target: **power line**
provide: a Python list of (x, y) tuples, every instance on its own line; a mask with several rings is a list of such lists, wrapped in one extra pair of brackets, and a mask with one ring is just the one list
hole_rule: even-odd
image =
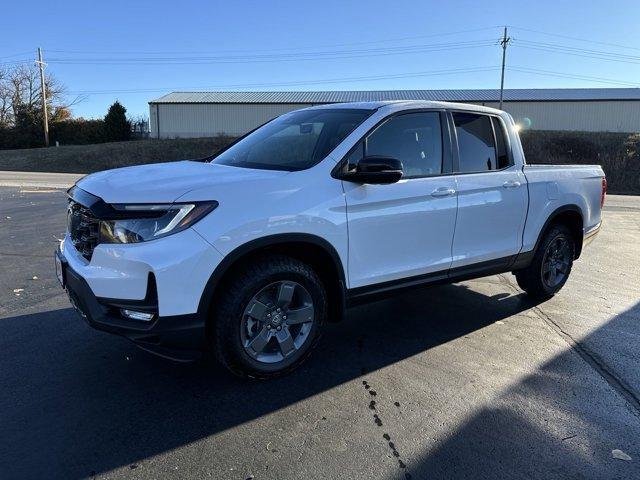
[[(252, 52), (282, 52), (289, 51), (310, 50), (318, 48), (325, 48), (346, 47), (358, 45), (371, 45), (375, 44), (405, 41), (456, 35), (490, 30), (500, 28), (497, 26), (484, 27), (450, 32), (445, 32), (414, 36), (393, 38), (389, 39), (333, 44), (329, 44), (310, 46), (288, 47), (272, 49), (251, 49)], [(208, 54), (213, 53), (210, 51), (169, 51), (165, 50), (159, 51), (133, 51), (129, 50), (123, 51), (98, 51), (78, 50), (48, 49), (49, 52), (94, 55), (110, 54), (121, 55), (119, 54), (130, 55), (155, 55), (178, 54)], [(223, 50), (216, 53), (240, 53), (244, 50)]]
[[(143, 52), (128, 51), (96, 52), (73, 50), (47, 50), (51, 52), (72, 54), (71, 57), (50, 58), (48, 62), (60, 65), (172, 65), (241, 64), (284, 62), (298, 62), (320, 60), (334, 60), (438, 52), (495, 46), (495, 39), (481, 39), (441, 43), (424, 43), (419, 44), (331, 50), (335, 47), (362, 46), (462, 34), (497, 29), (498, 26), (391, 39), (306, 47), (291, 47), (274, 50), (253, 50), (251, 54), (236, 50), (209, 52), (196, 52), (192, 51), (174, 52), (169, 51)], [(508, 37), (506, 27), (498, 43), (502, 48), (502, 61), (500, 93), (504, 88), (504, 70), (530, 74), (543, 75), (617, 85), (640, 86), (638, 83), (593, 76), (550, 71), (526, 67), (506, 66), (506, 50), (508, 45), (539, 51), (632, 64), (640, 64), (640, 56), (541, 41)], [(198, 89), (240, 89), (281, 87), (358, 82), (495, 71), (501, 67), (475, 67), (419, 72), (408, 72), (396, 74), (349, 77), (269, 83), (252, 83), (198, 87)], [(511, 26), (513, 29), (618, 48), (640, 50), (632, 46), (583, 39), (520, 27)], [(167, 90), (177, 90), (174, 88), (145, 88), (139, 89), (105, 90), (88, 90), (68, 93), (77, 94), (100, 94), (153, 92)], [(0, 66), (26, 64), (32, 60), (25, 59), (3, 62)], [(92, 55), (91, 58), (74, 57), (74, 55)], [(15, 54), (0, 58), (12, 58), (23, 54)], [(113, 55), (103, 58), (95, 58), (95, 55)]]
[(640, 65), (640, 61), (635, 61), (613, 58), (606, 56), (601, 56), (586, 54), (563, 50), (562, 48), (556, 48), (535, 46), (519, 45), (514, 42), (514, 46), (531, 50), (574, 56), (578, 57), (609, 61), (628, 64)]
[(580, 48), (551, 43), (539, 42), (516, 38), (514, 41), (514, 46), (535, 50), (570, 55), (580, 57), (619, 62), (621, 63), (640, 64), (640, 56), (616, 53), (599, 50), (584, 49)]
[(554, 33), (537, 30), (521, 27), (510, 25), (511, 28), (524, 31), (550, 36), (573, 40), (583, 42), (603, 45), (610, 46), (627, 49), (636, 50), (640, 51), (640, 47), (636, 47), (632, 46), (614, 43), (597, 41), (593, 40), (575, 37)]
[(33, 61), (32, 59), (24, 59), (20, 60), (12, 61), (8, 62), (4, 62), (0, 63), (0, 66), (11, 66), (22, 65), (26, 64), (30, 65), (34, 62)]
[[(141, 89), (104, 90), (89, 90), (68, 92), (75, 95), (84, 94), (90, 95), (103, 94), (149, 93), (172, 90), (184, 90), (198, 91), (216, 89), (224, 90), (250, 88), (264, 88), (288, 86), (292, 86), (370, 81), (416, 77), (471, 73), (489, 72), (500, 70), (500, 66), (488, 66), (486, 67), (474, 67), (466, 69), (458, 69), (424, 72), (411, 72), (387, 75), (369, 76), (288, 82), (262, 83), (233, 84), (200, 86), (189, 88), (183, 87), (164, 87)], [(636, 87), (640, 87), (640, 83), (629, 82), (621, 80), (592, 76), (514, 66), (505, 66), (506, 70), (523, 73), (589, 81), (598, 83)]]
[(27, 52), (23, 52), (10, 55), (6, 55), (0, 56), (0, 59), (9, 58), (25, 55), (28, 55), (32, 53), (33, 52), (28, 51)]
[(545, 76), (554, 76), (556, 77), (583, 80), (599, 83), (617, 85), (621, 85), (635, 87), (640, 87), (640, 83), (630, 82), (622, 80), (613, 79), (594, 76), (575, 74), (537, 69), (515, 66), (509, 66), (508, 70)]
[(429, 44), (371, 49), (313, 52), (307, 52), (296, 54), (279, 54), (232, 56), (190, 57), (148, 57), (126, 58), (83, 59), (67, 58), (51, 58), (48, 62), (59, 64), (123, 65), (159, 65), (168, 64), (172, 65), (193, 64), (240, 63), (284, 62), (332, 59), (347, 59), (430, 52), (434, 52), (490, 46), (494, 45), (495, 41), (490, 39), (464, 42)]
[[(290, 82), (260, 83), (232, 84), (194, 87), (193, 90), (221, 89), (250, 88), (263, 88), (289, 86), (342, 83), (408, 78), (470, 73), (474, 73), (496, 71), (501, 67), (495, 66), (486, 66), (484, 67), (474, 67), (433, 71), (413, 72), (409, 72), (385, 75), (365, 76), (314, 80), (309, 80)], [(75, 95), (82, 94), (102, 94), (125, 93), (138, 93), (185, 89), (185, 86), (178, 88), (173, 87), (138, 89), (108, 90), (91, 90), (68, 92)]]
[(516, 41), (524, 44), (542, 47), (556, 48), (588, 54), (609, 56), (624, 59), (640, 60), (640, 56), (636, 55), (622, 54), (619, 53), (600, 50), (587, 49), (560, 44), (535, 41), (525, 39), (517, 38)]

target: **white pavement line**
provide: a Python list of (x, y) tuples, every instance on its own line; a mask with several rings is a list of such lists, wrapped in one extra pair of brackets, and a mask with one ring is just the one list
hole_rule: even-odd
[[(46, 183), (46, 184), (30, 182), (11, 182), (0, 180), (0, 187), (28, 188), (49, 188), (53, 189), (62, 190), (70, 188), (74, 184), (58, 183)], [(23, 192), (26, 193), (35, 193), (33, 192)]]
[(42, 188), (21, 189), (19, 193), (55, 193), (59, 190), (52, 187), (44, 187)]

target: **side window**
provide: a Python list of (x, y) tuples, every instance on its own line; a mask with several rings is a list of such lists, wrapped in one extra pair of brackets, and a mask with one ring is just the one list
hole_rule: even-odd
[(505, 168), (511, 165), (511, 163), (508, 152), (508, 143), (505, 129), (502, 121), (495, 117), (491, 117), (495, 134), (496, 141), (497, 147), (497, 168), (500, 169)]
[(453, 116), (457, 137), (459, 156), (459, 172), (481, 172), (493, 170), (497, 168), (496, 148), (495, 144), (491, 119), (489, 116), (470, 113), (458, 112), (454, 112)]
[[(404, 173), (403, 178), (407, 178), (441, 174), (443, 154), (441, 125), (439, 112), (422, 112), (418, 113), (404, 114), (392, 118), (380, 126), (365, 139), (364, 156), (382, 156), (391, 157), (402, 161)], [(349, 163), (353, 162), (352, 156), (357, 155), (360, 149), (356, 148), (348, 158)]]
[(364, 156), (364, 140), (360, 140), (351, 150), (348, 154), (346, 158), (347, 166), (347, 170), (351, 170), (355, 169), (357, 164)]

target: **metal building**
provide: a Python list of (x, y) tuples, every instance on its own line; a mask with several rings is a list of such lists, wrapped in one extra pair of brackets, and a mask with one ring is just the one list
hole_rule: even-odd
[[(437, 100), (479, 104), (498, 108), (499, 90), (408, 90), (386, 91), (328, 91), (306, 92), (173, 92), (150, 102), (151, 136), (157, 138), (198, 137), (208, 137), (220, 134), (238, 136), (283, 113), (312, 105), (342, 102), (388, 100)], [(580, 88), (576, 89), (513, 89), (504, 91), (504, 109), (527, 128), (542, 130), (630, 132), (640, 132), (640, 88)]]

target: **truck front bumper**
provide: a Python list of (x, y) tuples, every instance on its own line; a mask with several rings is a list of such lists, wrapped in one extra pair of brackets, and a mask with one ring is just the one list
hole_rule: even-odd
[[(90, 261), (82, 257), (67, 236), (55, 253), (58, 260), (59, 276), (73, 306), (83, 319), (95, 329), (126, 337), (142, 348), (158, 355), (180, 361), (189, 361), (197, 358), (207, 349), (206, 324), (206, 312), (201, 311), (201, 300), (207, 281), (222, 257), (218, 252), (193, 231), (185, 231), (178, 234), (144, 244), (128, 245), (100, 245), (96, 248)], [(131, 317), (130, 312), (146, 315), (147, 319)]]
[[(87, 282), (61, 257), (64, 286), (73, 307), (88, 324), (95, 329), (126, 337), (140, 347), (155, 354), (178, 361), (189, 361), (197, 359), (206, 348), (205, 320), (199, 313), (163, 317), (158, 315), (157, 301), (154, 297), (155, 283), (148, 289), (149, 297), (139, 301), (130, 301), (119, 299), (108, 299), (96, 297)], [(127, 319), (121, 312), (127, 308), (134, 311), (148, 312), (153, 315), (152, 319), (147, 321)]]

